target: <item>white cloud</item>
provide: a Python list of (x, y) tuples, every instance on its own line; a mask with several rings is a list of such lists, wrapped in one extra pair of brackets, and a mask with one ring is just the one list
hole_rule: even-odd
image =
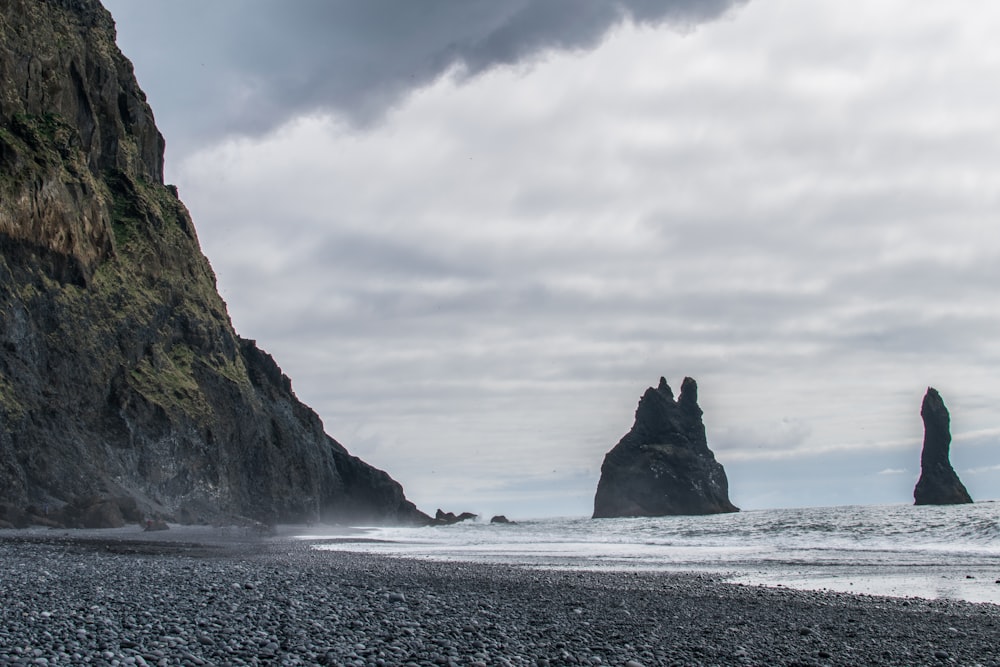
[[(986, 85), (1000, 60), (1000, 15), (979, 5), (926, 8), (896, 2), (867, 6), (756, 0), (726, 19), (687, 33), (623, 26), (592, 52), (551, 53), (528, 69), (496, 68), (470, 80), (453, 74), (436, 80), (391, 108), (381, 124), (361, 130), (329, 110), (297, 117), (269, 134), (208, 144), (172, 167), (241, 334), (260, 340), (293, 379), (297, 393), (324, 417), (328, 430), (354, 453), (391, 472), (423, 508), (439, 505), (441, 496), (500, 499), (575, 484), (584, 499), (606, 453), (628, 429), (639, 394), (663, 374), (675, 385), (685, 374), (697, 378), (711, 444), (722, 461), (799, 460), (834, 451), (911, 451), (919, 461), (921, 396), (929, 383), (940, 390), (951, 411), (957, 440), (997, 430), (995, 366), (1000, 359), (995, 287), (1000, 281), (1000, 229), (994, 223), (1000, 193), (998, 92)], [(983, 448), (972, 448), (963, 466), (974, 469)], [(859, 479), (873, 468), (858, 464)]]
[(963, 470), (963, 474), (974, 475), (978, 475), (986, 473), (993, 473), (1000, 472), (1000, 464), (993, 465), (976, 467)]

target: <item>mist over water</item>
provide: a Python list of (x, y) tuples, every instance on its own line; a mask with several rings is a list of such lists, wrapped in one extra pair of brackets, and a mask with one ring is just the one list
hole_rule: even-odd
[(758, 510), (708, 516), (611, 519), (553, 518), (520, 521), (515, 525), (492, 525), (482, 520), (438, 527), (376, 527), (352, 537), (312, 534), (319, 549), (357, 551), (445, 561), (499, 563), (531, 567), (624, 570), (656, 570), (706, 572), (730, 582), (906, 597), (941, 598), (1000, 603), (1000, 503), (983, 502), (972, 505), (946, 506), (894, 505)]

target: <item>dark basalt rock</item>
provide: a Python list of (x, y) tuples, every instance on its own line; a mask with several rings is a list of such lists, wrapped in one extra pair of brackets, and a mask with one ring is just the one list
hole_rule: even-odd
[(479, 515), (469, 512), (463, 512), (457, 515), (452, 512), (446, 512), (439, 508), (436, 512), (435, 517), (429, 521), (429, 525), (450, 525), (464, 521), (477, 519)]
[(938, 505), (972, 503), (972, 499), (950, 463), (950, 415), (939, 393), (933, 388), (929, 387), (924, 397), (920, 413), (924, 424), (925, 432), (921, 457), (921, 475), (914, 489), (915, 505)]
[[(398, 482), (357, 458), (325, 433), (319, 417), (295, 397), (289, 380), (269, 355), (235, 333), (188, 213), (173, 187), (163, 184), (164, 143), (129, 62), (116, 47), (113, 19), (97, 0), (0, 0), (0, 501), (8, 524), (112, 525), (129, 518), (120, 498), (132, 498), (141, 516), (161, 516), (171, 521), (210, 522), (243, 515), (260, 521), (429, 522), (405, 496)], [(86, 508), (76, 506), (79, 498), (91, 499)]]
[(169, 530), (169, 525), (164, 520), (157, 518), (147, 518), (144, 523), (143, 529), (147, 532), (156, 532)]
[(59, 525), (72, 528), (114, 528), (123, 526), (127, 523), (139, 523), (143, 517), (134, 499), (128, 496), (112, 497), (91, 496), (77, 498), (58, 509), (48, 513), (48, 518)]
[(31, 514), (26, 509), (11, 505), (0, 503), (0, 528), (25, 528), (31, 525)]
[(512, 525), (516, 525), (516, 522), (510, 520), (504, 515), (495, 515), (490, 519), (490, 523), (493, 524)]
[(662, 377), (657, 388), (649, 388), (640, 399), (633, 427), (605, 457), (595, 498), (593, 518), (708, 514), (740, 511), (728, 499), (728, 482), (722, 465), (717, 462), (708, 446), (700, 407), (697, 402), (697, 384), (692, 378), (684, 378), (678, 401)]

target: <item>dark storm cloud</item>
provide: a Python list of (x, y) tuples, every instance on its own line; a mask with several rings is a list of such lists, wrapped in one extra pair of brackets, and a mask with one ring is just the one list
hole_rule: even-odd
[(389, 106), (454, 68), (459, 76), (474, 76), (499, 66), (518, 65), (553, 50), (577, 50), (595, 47), (610, 30), (626, 21), (652, 25), (667, 23), (682, 30), (717, 17), (742, 0), (508, 0), (425, 0), (421, 2), (299, 0), (291, 4), (264, 0), (177, 0), (155, 3), (106, 0), (119, 25), (119, 44), (136, 62), (140, 83), (148, 91), (168, 140), (178, 142), (183, 150), (200, 140), (224, 134), (257, 134), (272, 129), (298, 114), (334, 110), (360, 126), (377, 120)]

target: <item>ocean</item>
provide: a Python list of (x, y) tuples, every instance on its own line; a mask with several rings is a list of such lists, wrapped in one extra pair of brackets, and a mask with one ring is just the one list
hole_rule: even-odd
[(493, 524), (480, 520), (435, 527), (362, 527), (346, 536), (341, 529), (314, 529), (300, 537), (313, 541), (318, 549), (368, 552), (401, 557), (459, 562), (499, 563), (526, 567), (598, 570), (648, 570), (698, 572), (732, 583), (931, 599), (953, 599), (1000, 604), (1000, 503), (990, 501), (958, 506), (895, 505), (755, 510), (723, 515), (616, 519), (593, 519), (581, 517), (520, 520), (514, 525)]

